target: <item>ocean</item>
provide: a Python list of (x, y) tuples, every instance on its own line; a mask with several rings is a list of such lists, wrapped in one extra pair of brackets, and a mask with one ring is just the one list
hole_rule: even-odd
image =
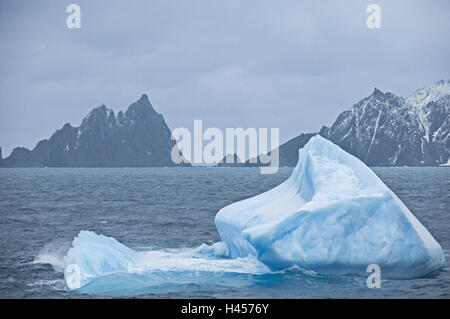
[[(208, 253), (220, 239), (214, 224), (214, 218), (219, 209), (233, 202), (250, 197), (270, 189), (287, 179), (292, 169), (282, 168), (275, 175), (260, 175), (258, 168), (219, 168), (197, 167), (189, 168), (0, 168), (0, 298), (94, 298), (127, 297), (152, 298), (450, 298), (450, 271), (448, 267), (450, 247), (450, 167), (422, 168), (374, 168), (375, 173), (392, 189), (442, 246), (448, 265), (434, 277), (409, 280), (382, 280), (381, 289), (369, 289), (365, 277), (343, 276), (326, 276), (294, 268), (278, 272), (267, 271), (257, 260), (230, 260), (225, 257)], [(151, 273), (121, 274), (111, 278), (98, 278), (91, 284), (79, 290), (67, 291), (63, 274), (63, 259), (73, 240), (82, 229), (114, 238), (125, 245), (150, 256), (153, 267)]]

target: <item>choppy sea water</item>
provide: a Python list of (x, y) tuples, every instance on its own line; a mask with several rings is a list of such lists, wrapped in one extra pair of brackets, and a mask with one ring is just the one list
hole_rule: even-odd
[[(330, 277), (294, 269), (278, 272), (265, 271), (255, 260), (232, 261), (202, 252), (202, 244), (211, 245), (220, 240), (214, 225), (214, 217), (218, 210), (228, 204), (261, 193), (281, 183), (290, 175), (292, 169), (282, 168), (276, 175), (260, 175), (258, 169), (250, 168), (16, 168), (0, 170), (0, 298), (82, 298), (99, 297), (192, 298), (450, 298), (450, 272), (448, 264), (436, 277), (410, 280), (383, 280), (381, 289), (368, 289), (364, 277)], [(111, 278), (98, 278), (92, 285), (78, 291), (67, 292), (62, 271), (63, 257), (80, 230), (90, 230), (116, 239), (132, 249), (145, 253), (153, 263), (178, 264), (184, 272), (162, 271), (162, 265), (152, 275), (138, 276), (124, 274)], [(374, 168), (375, 172), (401, 199), (441, 245), (449, 264), (450, 240), (450, 168)], [(116, 290), (102, 290), (106, 282), (110, 288), (112, 280), (121, 284)]]

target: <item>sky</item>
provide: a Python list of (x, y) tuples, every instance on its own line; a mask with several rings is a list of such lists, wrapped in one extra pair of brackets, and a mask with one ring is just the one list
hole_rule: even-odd
[[(170, 128), (184, 127), (192, 129), (194, 119), (202, 119), (204, 127), (279, 128), (281, 143), (304, 132), (316, 132), (324, 125), (331, 125), (339, 113), (371, 94), (375, 87), (403, 96), (443, 79), (450, 79), (450, 0), (423, 1), (403, 0), (332, 0), (312, 1), (214, 0), (54, 1), (0, 0), (0, 145), (6, 158), (15, 146), (23, 146), (32, 149), (39, 140), (50, 137), (53, 132), (68, 122), (77, 127), (92, 108), (104, 104), (116, 112), (124, 110), (146, 92), (156, 111), (163, 114)], [(66, 25), (67, 5), (77, 3), (81, 9), (81, 29), (69, 29)], [(381, 7), (381, 29), (368, 29), (366, 7), (373, 2)]]

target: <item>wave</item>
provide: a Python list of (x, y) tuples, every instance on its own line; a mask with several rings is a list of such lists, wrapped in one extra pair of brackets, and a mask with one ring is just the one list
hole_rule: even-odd
[(46, 282), (36, 282), (35, 286), (50, 286), (58, 290), (65, 289), (72, 292), (97, 296), (134, 296), (146, 294), (183, 295), (196, 294), (202, 296), (213, 287), (213, 291), (220, 291), (224, 293), (238, 289), (247, 288), (270, 289), (280, 284), (299, 286), (316, 290), (321, 283), (332, 283), (347, 284), (358, 280), (358, 285), (363, 285), (362, 278), (326, 276), (294, 266), (281, 270), (271, 270), (254, 256), (231, 259), (225, 242), (218, 242), (211, 245), (203, 244), (198, 247), (180, 248), (164, 248), (153, 246), (140, 247), (138, 251), (131, 249), (113, 238), (87, 231), (81, 231), (71, 244), (58, 242), (47, 245), (36, 256), (34, 263), (50, 264), (56, 272), (64, 272), (64, 279)]
[(44, 246), (41, 250), (36, 256), (33, 261), (34, 264), (50, 264), (55, 271), (59, 272), (63, 272), (64, 268), (64, 261), (63, 259), (70, 247), (71, 243), (69, 242), (56, 241), (51, 243)]

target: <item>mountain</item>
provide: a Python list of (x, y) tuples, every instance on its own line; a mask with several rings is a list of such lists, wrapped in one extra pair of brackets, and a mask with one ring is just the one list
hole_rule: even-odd
[[(342, 112), (331, 127), (323, 126), (319, 134), (335, 143), (351, 154), (356, 156), (370, 166), (435, 166), (448, 163), (450, 155), (450, 81), (446, 80), (419, 90), (405, 99), (388, 92), (384, 93), (376, 88), (371, 95), (358, 102), (349, 110)], [(295, 166), (298, 159), (298, 148), (306, 144), (314, 134), (301, 134), (301, 135), (279, 146), (280, 166)], [(250, 166), (254, 165), (246, 163)]]
[(244, 164), (237, 154), (227, 154), (227, 155), (223, 157), (223, 159), (216, 165), (219, 167), (239, 167), (244, 166)]
[(422, 152), (423, 140), (423, 134), (418, 115), (406, 104), (404, 99), (388, 92), (384, 93), (376, 88), (372, 95), (360, 101), (349, 110), (340, 114), (334, 124), (329, 128), (323, 127), (320, 134), (338, 145), (346, 151), (360, 159), (370, 166), (419, 166), (425, 163), (430, 166), (431, 162), (424, 149)]
[[(319, 134), (333, 142), (371, 166), (433, 166), (449, 164), (450, 152), (450, 81), (445, 80), (417, 91), (406, 99), (375, 88), (373, 93), (339, 115), (331, 127), (323, 126), (319, 133), (300, 134), (279, 147), (279, 166), (295, 166), (298, 159), (298, 149), (303, 147), (313, 135)], [(162, 115), (154, 110), (147, 96), (143, 95), (138, 101), (130, 105), (126, 112), (119, 112), (116, 117), (113, 111), (103, 105), (92, 110), (83, 120), (80, 126), (76, 128), (67, 123), (47, 140), (40, 141), (32, 151), (22, 147), (14, 149), (10, 156), (2, 160), (0, 151), (0, 167), (27, 166), (175, 166), (170, 157), (172, 147), (176, 144)], [(258, 156), (256, 165), (249, 161), (232, 166), (263, 166)], [(219, 166), (230, 166), (224, 162)]]
[(426, 144), (430, 147), (429, 152), (432, 157), (432, 164), (444, 164), (449, 162), (450, 152), (450, 81), (441, 81), (432, 86), (416, 91), (413, 95), (407, 98), (406, 103), (415, 110), (422, 127)]
[(35, 166), (40, 167), (44, 166), (53, 167), (95, 167), (154, 166), (176, 166), (171, 159), (171, 150), (176, 143), (171, 136), (171, 132), (162, 115), (156, 112), (148, 99), (147, 95), (143, 95), (140, 99), (129, 106), (125, 113), (121, 111), (116, 116), (112, 110), (103, 105), (93, 109), (83, 120), (79, 127), (73, 127), (68, 123), (58, 130), (48, 139), (40, 141), (32, 151), (25, 148), (15, 148), (10, 156), (0, 161), (0, 166), (7, 167), (26, 167)]
[[(298, 150), (304, 146), (313, 136), (317, 135), (317, 133), (303, 133), (298, 136), (281, 145), (278, 149), (279, 155), (279, 167), (295, 167), (298, 161)], [(253, 163), (249, 160), (245, 161), (245, 166), (253, 167), (254, 166), (269, 166), (266, 164), (262, 164), (259, 156), (258, 156), (255, 163)], [(269, 156), (270, 154), (273, 152), (269, 152)]]
[(441, 81), (433, 85), (417, 91), (412, 95), (405, 99), (388, 92), (384, 93), (377, 89), (368, 97), (360, 101), (349, 110), (340, 114), (334, 124), (329, 128), (323, 127), (320, 134), (340, 146), (345, 150), (362, 160), (370, 166), (433, 166), (446, 163), (450, 154), (450, 141), (448, 137), (450, 128), (449, 118), (450, 112), (450, 81)]

